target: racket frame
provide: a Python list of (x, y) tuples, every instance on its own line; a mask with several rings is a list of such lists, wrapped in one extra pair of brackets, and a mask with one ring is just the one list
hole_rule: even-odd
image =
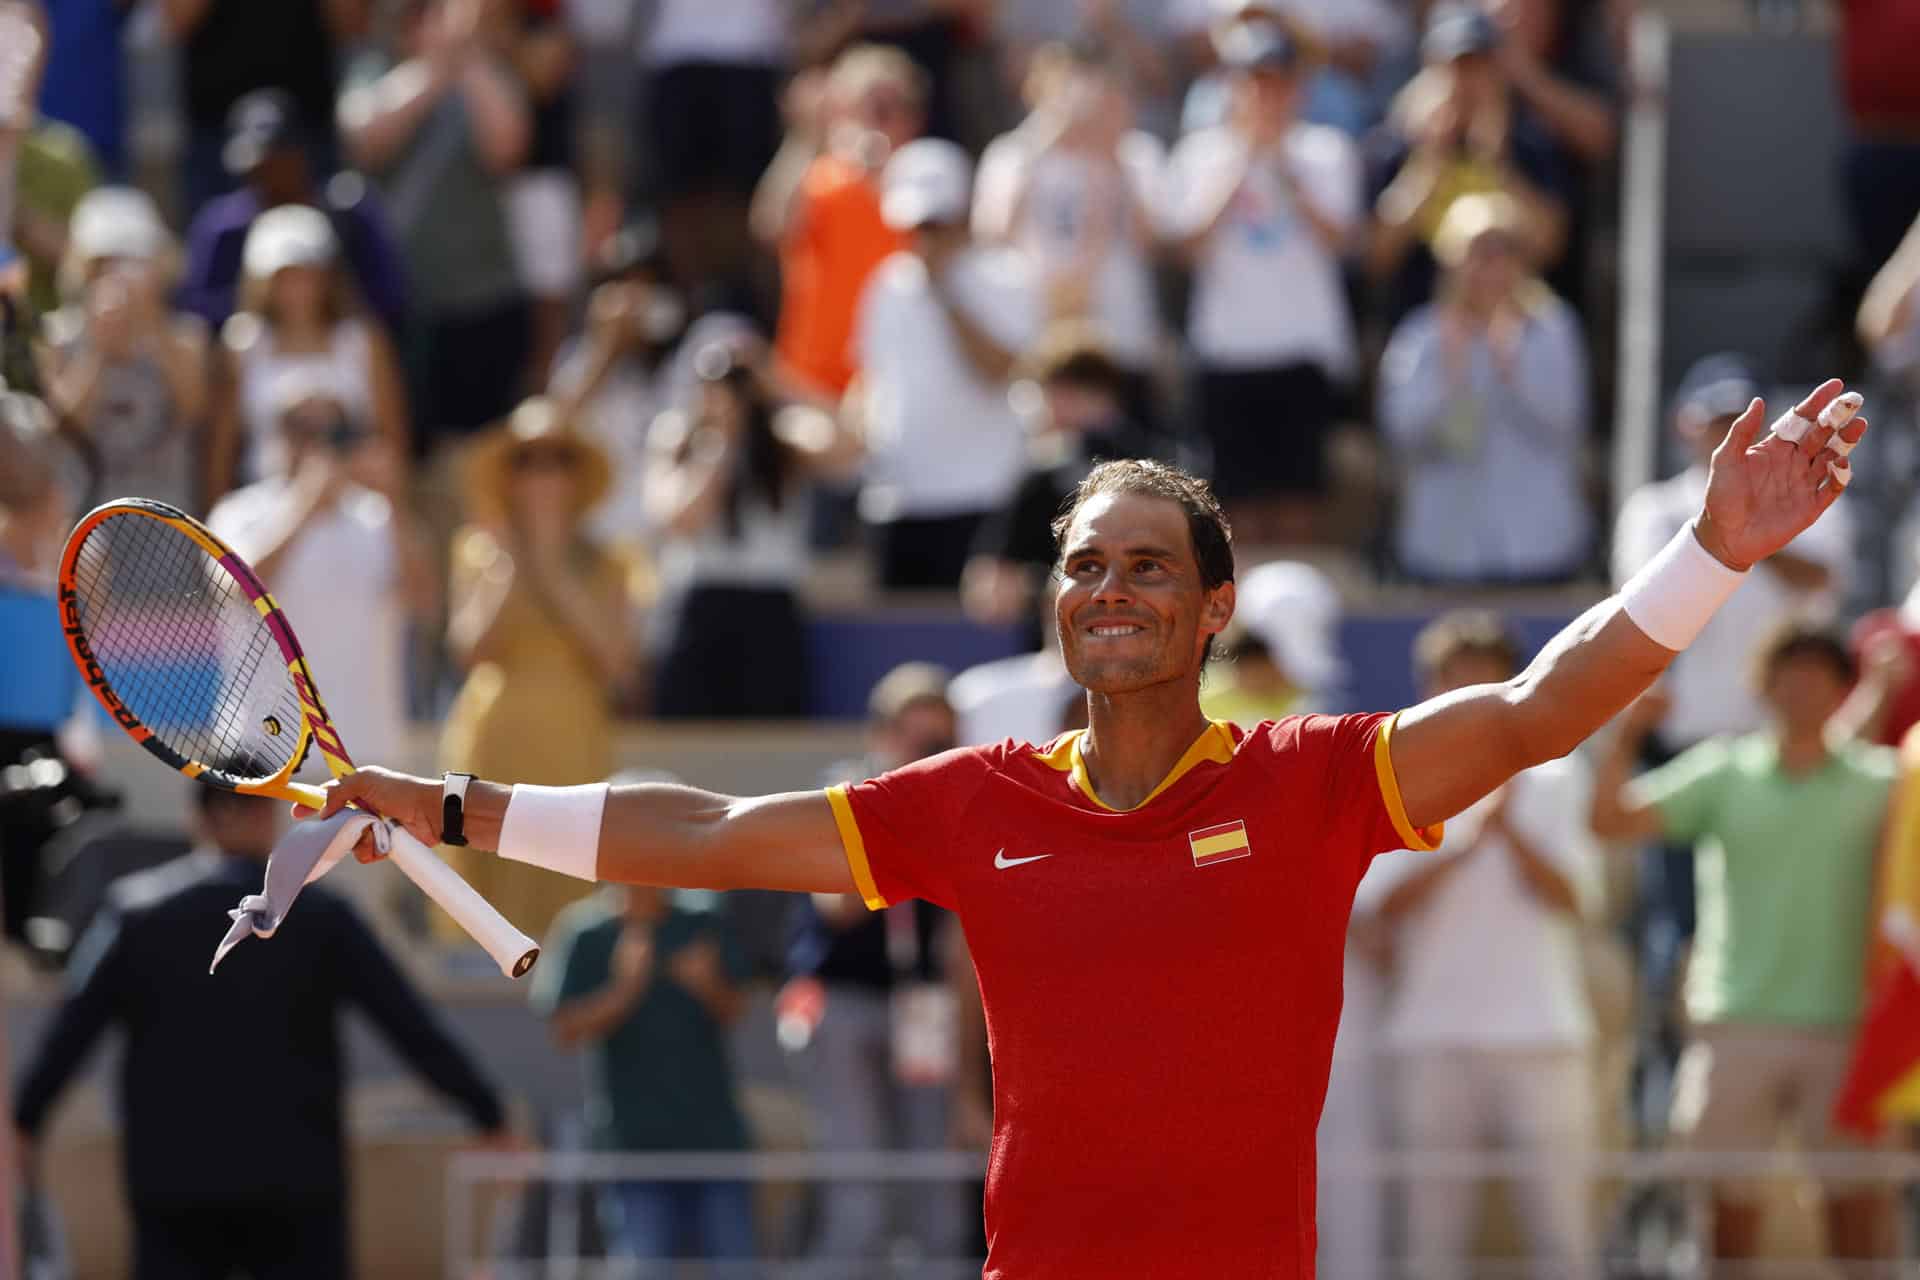
[[(302, 648), (282, 610), (249, 564), (194, 517), (168, 504), (145, 498), (119, 498), (96, 507), (78, 522), (61, 553), (58, 581), (60, 619), (70, 653), (94, 697), (124, 731), (155, 757), (189, 778), (235, 793), (278, 799), (317, 809), (325, 806), (324, 790), (292, 779), (316, 745), (330, 773), (337, 778), (353, 772), (354, 764), (325, 710)], [(131, 516), (159, 521), (195, 542), (240, 588), (269, 631), (284, 658), (301, 714), (300, 735), (287, 763), (266, 779), (244, 779), (186, 757), (162, 740), (122, 702), (93, 653), (86, 634), (75, 577), (79, 555), (91, 533), (108, 520)], [(397, 824), (389, 823), (393, 858), (406, 874), (449, 910), (491, 952), (509, 978), (523, 976), (538, 958), (539, 947), (509, 924), (432, 851)], [(381, 815), (365, 804), (358, 806), (378, 819)]]

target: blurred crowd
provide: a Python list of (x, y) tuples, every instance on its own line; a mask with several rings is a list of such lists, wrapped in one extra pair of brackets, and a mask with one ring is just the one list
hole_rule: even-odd
[[(234, 0), (0, 0), (0, 378), (8, 388), (0, 446), (0, 762), (59, 761), (76, 690), (46, 582), (76, 510), (133, 494), (195, 513), (250, 560), (294, 621), (345, 741), (361, 760), (400, 760), (410, 720), (435, 725), (440, 767), (554, 785), (608, 777), (621, 718), (774, 720), (811, 714), (808, 585), (826, 564), (854, 564), (870, 596), (950, 605), (1027, 651), (950, 676), (907, 653), (872, 693), (869, 754), (821, 781), (871, 774), (965, 741), (1053, 739), (1085, 714), (1050, 642), (1051, 516), (1096, 460), (1161, 455), (1211, 477), (1241, 542), (1240, 620), (1206, 686), (1208, 714), (1238, 721), (1347, 706), (1341, 588), (1311, 563), (1342, 554), (1375, 582), (1467, 589), (1623, 582), (1691, 517), (1732, 416), (1789, 374), (1726, 352), (1686, 372), (1661, 431), (1678, 471), (1608, 506), (1596, 463), (1610, 425), (1615, 171), (1631, 0)], [(1652, 699), (1586, 759), (1534, 771), (1453, 824), (1441, 852), (1382, 859), (1356, 910), (1327, 1128), (1326, 1275), (1371, 1280), (1390, 1237), (1425, 1259), (1465, 1255), (1472, 1183), (1432, 1181), (1391, 1202), (1339, 1164), (1386, 1148), (1498, 1145), (1569, 1157), (1609, 1140), (1754, 1149), (1795, 1116), (1807, 1146), (1855, 1149), (1825, 1121), (1862, 1007), (1875, 848), (1898, 740), (1920, 714), (1920, 602), (1875, 611), (1851, 638), (1831, 627), (1903, 592), (1916, 573), (1902, 504), (1856, 516), (1851, 498), (1750, 580)], [(726, 1036), (754, 979), (777, 976), (773, 1016), (825, 1148), (984, 1146), (991, 1076), (964, 940), (932, 908), (814, 899), (756, 916), (703, 896), (600, 890), (491, 856), (445, 851), (476, 887), (549, 944), (534, 1002), (560, 1044), (587, 1051), (592, 1140), (614, 1150), (743, 1150), (754, 1143), (730, 1070)], [(1846, 6), (1847, 196), (1870, 285), (1857, 318), (1881, 434), (1902, 434), (1920, 379), (1920, 101), (1906, 88), (1920, 24), (1865, 0)], [(15, 1107), (28, 1134), (102, 1026), (139, 1020), (161, 901), (203, 883), (178, 872), (114, 899), (76, 960), (78, 996)], [(609, 1249), (751, 1258), (766, 1229), (739, 1183), (614, 1185), (601, 1216)], [(967, 1197), (917, 1196), (910, 1226), (878, 1187), (846, 1183), (820, 1196), (804, 1246), (820, 1259), (879, 1258), (896, 1228), (940, 1256), (978, 1247)], [(1556, 1172), (1517, 1190), (1526, 1238), (1552, 1275), (1582, 1274), (1602, 1231), (1586, 1186)], [(1441, 619), (1415, 646), (1423, 692), (1508, 676), (1527, 653), (1498, 616)], [(143, 22), (177, 47), (179, 146), (161, 171), (141, 159), (123, 42)], [(201, 874), (220, 888), (271, 838), (216, 800), (196, 818)], [(407, 1056), (490, 1131), (501, 1107), (455, 1045), (415, 1036)], [(1885, 1204), (1836, 1189), (1827, 1241), (1861, 1256), (1887, 1248)], [(311, 1031), (359, 1001), (388, 1029), (431, 1014), (351, 988), (311, 992)], [(28, 912), (22, 859), (58, 822), (8, 823), (8, 927)], [(1733, 1257), (1757, 1248), (1758, 1209), (1723, 1187), (1714, 1244)], [(1621, 894), (1597, 841), (1649, 846)], [(317, 946), (377, 948), (348, 915)], [(203, 1217), (180, 1238), (233, 1250)], [(1856, 572), (1867, 537), (1891, 570)], [(1910, 482), (1910, 448), (1877, 455)]]

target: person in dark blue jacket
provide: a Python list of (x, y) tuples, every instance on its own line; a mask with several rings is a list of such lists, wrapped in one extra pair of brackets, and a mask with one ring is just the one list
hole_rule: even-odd
[(413, 1069), (487, 1134), (503, 1133), (504, 1115), (498, 1095), (347, 903), (321, 885), (309, 886), (271, 940), (237, 950), (210, 975), (207, 964), (233, 904), (261, 887), (262, 866), (280, 830), (280, 803), (195, 785), (201, 846), (178, 860), (120, 880), (74, 952), (69, 993), (19, 1079), (13, 1116), (27, 1164), (55, 1101), (107, 1028), (125, 1032), (117, 1091), (124, 1174), (135, 1230), (132, 1274), (138, 1280), (247, 1275), (256, 1280), (337, 1279), (349, 1273), (342, 1013), (351, 1006), (365, 1014)]

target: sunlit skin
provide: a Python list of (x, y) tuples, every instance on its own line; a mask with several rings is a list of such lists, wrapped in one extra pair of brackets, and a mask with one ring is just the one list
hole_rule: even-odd
[[(1235, 586), (1229, 581), (1208, 591), (1202, 583), (1186, 515), (1174, 501), (1139, 493), (1096, 495), (1079, 509), (1064, 539), (1055, 609), (1063, 656), (1071, 677), (1087, 691), (1089, 727), (1081, 749), (1096, 789), (1110, 805), (1128, 808), (1149, 793), (1207, 726), (1197, 698), (1207, 642), (1229, 624), (1235, 604)], [(1124, 776), (1111, 762), (1128, 762)]]

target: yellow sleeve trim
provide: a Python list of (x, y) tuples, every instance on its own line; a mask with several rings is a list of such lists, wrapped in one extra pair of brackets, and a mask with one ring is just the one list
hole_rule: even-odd
[(1397, 714), (1382, 725), (1376, 739), (1374, 754), (1377, 778), (1382, 798), (1396, 830), (1407, 848), (1418, 851), (1432, 851), (1438, 848), (1444, 836), (1444, 823), (1421, 829), (1413, 827), (1407, 815), (1391, 756), (1390, 742), (1392, 731), (1397, 722)]
[(864, 842), (852, 810), (846, 787), (842, 784), (826, 788), (826, 795), (832, 809), (845, 854), (858, 892), (869, 909), (875, 911), (886, 909), (889, 904), (878, 891), (864, 846)]

